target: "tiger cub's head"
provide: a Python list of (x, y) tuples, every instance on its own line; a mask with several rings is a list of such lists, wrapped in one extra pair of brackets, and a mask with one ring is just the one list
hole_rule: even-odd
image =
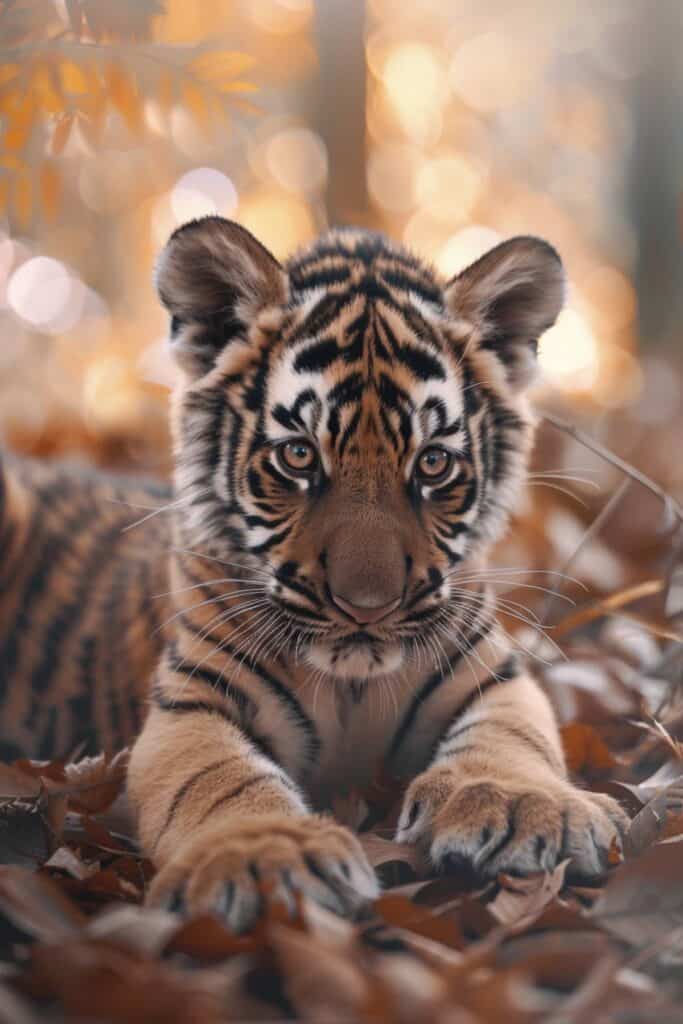
[(279, 618), (281, 642), (336, 678), (365, 678), (392, 673), (429, 638), (466, 629), (474, 614), (467, 590), (491, 543), (500, 536), (521, 485), (531, 442), (532, 422), (523, 391), (534, 372), (537, 339), (555, 321), (563, 302), (564, 274), (554, 248), (533, 237), (518, 237), (502, 243), (449, 282), (441, 281), (429, 268), (381, 236), (357, 230), (333, 230), (283, 266), (244, 228), (216, 216), (178, 228), (160, 257), (157, 280), (160, 296), (171, 316), (171, 342), (183, 374), (176, 396), (176, 475), (181, 539), (185, 547), (243, 566)]

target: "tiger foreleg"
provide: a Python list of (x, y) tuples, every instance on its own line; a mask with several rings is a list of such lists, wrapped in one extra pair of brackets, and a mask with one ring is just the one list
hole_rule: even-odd
[(266, 895), (294, 908), (299, 893), (336, 912), (348, 914), (377, 893), (377, 882), (357, 840), (349, 831), (326, 818), (308, 812), (304, 795), (278, 764), (262, 753), (238, 727), (223, 717), (216, 707), (178, 704), (169, 707), (153, 707), (132, 753), (129, 771), (129, 790), (138, 812), (141, 842), (158, 869), (149, 891), (148, 902), (193, 913), (216, 912), (224, 915), (235, 932), (248, 929), (260, 914)]
[(549, 703), (531, 677), (521, 675), (504, 686), (493, 688), (446, 729), (429, 768), (414, 779), (406, 794), (398, 828), (398, 839), (418, 844), (438, 871), (464, 870), (479, 878), (495, 878), (498, 873), (526, 874), (553, 869), (561, 860), (570, 859), (569, 874), (578, 877), (597, 877), (605, 872), (613, 838), (619, 842), (628, 819), (615, 800), (605, 795), (585, 792), (568, 781), (558, 732)]

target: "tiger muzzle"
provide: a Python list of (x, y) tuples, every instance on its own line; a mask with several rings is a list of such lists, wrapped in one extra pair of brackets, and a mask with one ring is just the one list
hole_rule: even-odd
[(327, 583), (331, 600), (344, 615), (360, 625), (376, 624), (388, 618), (403, 602), (407, 579), (406, 557), (401, 539), (394, 525), (384, 517), (363, 518), (356, 521), (338, 526), (328, 539), (326, 550)]

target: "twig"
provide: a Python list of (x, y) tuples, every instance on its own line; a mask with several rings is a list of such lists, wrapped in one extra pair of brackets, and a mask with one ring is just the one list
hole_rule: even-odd
[(554, 634), (556, 638), (567, 634), (591, 622), (640, 599), (658, 594), (664, 589), (665, 581), (661, 579), (653, 579), (638, 583), (589, 605), (581, 607), (561, 621), (556, 625)]
[(682, 525), (683, 523), (683, 507), (667, 492), (653, 480), (578, 428), (548, 412), (541, 412), (542, 418), (555, 428), (571, 436), (577, 441), (619, 469), (628, 476), (656, 495), (663, 503), (667, 511), (673, 513)]
[(557, 602), (564, 584), (564, 576), (568, 574), (570, 569), (584, 548), (600, 531), (612, 514), (624, 496), (631, 484), (631, 479), (625, 478), (620, 484), (600, 511), (585, 532), (575, 549), (559, 570), (559, 575), (555, 577), (555, 582), (546, 598), (539, 615), (541, 627), (545, 627), (548, 623), (552, 612)]

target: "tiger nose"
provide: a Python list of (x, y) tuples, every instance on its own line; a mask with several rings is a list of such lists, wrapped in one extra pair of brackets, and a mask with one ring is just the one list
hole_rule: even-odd
[(385, 618), (400, 606), (402, 600), (401, 595), (388, 602), (378, 606), (360, 605), (354, 604), (339, 595), (332, 592), (331, 596), (335, 604), (346, 614), (359, 624), (374, 624)]

